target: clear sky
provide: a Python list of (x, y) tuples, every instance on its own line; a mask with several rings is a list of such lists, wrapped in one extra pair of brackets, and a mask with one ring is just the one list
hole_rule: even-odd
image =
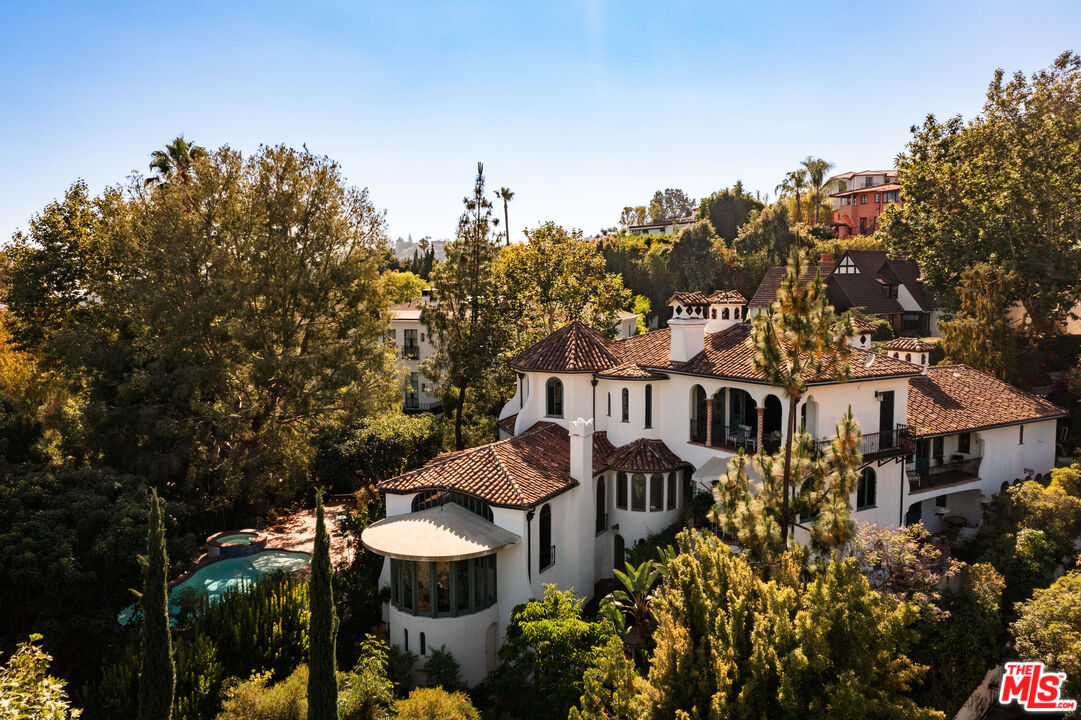
[(386, 208), (391, 236), (451, 237), (478, 160), (484, 161), (491, 190), (506, 185), (518, 194), (510, 207), (512, 232), (548, 219), (591, 233), (616, 223), (623, 205), (645, 204), (656, 188), (681, 187), (696, 199), (742, 178), (747, 187), (771, 193), (783, 174), (809, 154), (833, 161), (837, 171), (889, 167), (909, 136), (909, 127), (929, 113), (974, 115), (996, 67), (1029, 72), (1046, 66), (1064, 49), (1081, 50), (1081, 2), (1070, 1), (894, 2), (537, 2), (297, 2), (61, 3), (0, 1), (0, 240), (5, 240), (78, 177), (96, 191), (148, 166), (149, 154), (179, 134), (210, 148), (225, 144), (249, 152), (262, 143), (306, 146), (339, 161), (350, 183), (368, 187), (377, 206)]

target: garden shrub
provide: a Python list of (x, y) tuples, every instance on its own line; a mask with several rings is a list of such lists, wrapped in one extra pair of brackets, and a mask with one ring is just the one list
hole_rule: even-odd
[(394, 685), (388, 677), (388, 658), (389, 650), (386, 644), (369, 635), (361, 643), (360, 659), (355, 667), (348, 673), (340, 673), (338, 706), (339, 720), (367, 720), (386, 717), (389, 708), (394, 700)]
[(395, 706), (396, 717), (400, 720), (480, 720), (481, 716), (466, 694), (462, 692), (450, 692), (440, 688), (417, 688), (406, 699), (398, 701)]
[(444, 647), (432, 651), (422, 667), (425, 674), (425, 686), (430, 687), (440, 687), (449, 691), (459, 690), (462, 686), (460, 675), (460, 666), (451, 653)]
[(225, 690), (221, 713), (217, 715), (217, 720), (307, 720), (307, 693), (308, 670), (306, 665), (301, 665), (282, 682), (271, 684), (271, 672), (257, 673), (247, 680)]
[(871, 338), (873, 342), (885, 342), (894, 339), (896, 336), (892, 325), (886, 320), (880, 318), (871, 320), (871, 324), (875, 327)]

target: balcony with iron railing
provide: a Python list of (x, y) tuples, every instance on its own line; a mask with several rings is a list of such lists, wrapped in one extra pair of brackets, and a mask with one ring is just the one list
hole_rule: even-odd
[(982, 457), (971, 457), (953, 460), (936, 465), (916, 466), (907, 471), (911, 493), (921, 492), (941, 487), (976, 481), (980, 480), (979, 471)]
[(414, 360), (419, 359), (420, 349), (418, 344), (408, 343), (402, 346), (402, 358), (408, 360)]
[[(894, 430), (862, 434), (858, 446), (859, 450), (865, 461), (874, 460), (911, 454), (914, 447), (913, 436), (906, 425), (898, 425)], [(815, 448), (818, 453), (826, 453), (834, 441), (831, 439), (815, 441)]]

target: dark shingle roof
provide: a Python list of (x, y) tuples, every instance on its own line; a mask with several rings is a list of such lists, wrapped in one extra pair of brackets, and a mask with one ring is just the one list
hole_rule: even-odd
[(683, 466), (688, 465), (668, 448), (663, 441), (655, 439), (638, 439), (633, 442), (615, 449), (607, 460), (607, 466), (612, 469), (634, 472), (667, 472)]
[[(770, 267), (747, 305), (753, 307), (768, 307), (776, 299), (782, 283), (787, 273), (787, 267)], [(835, 271), (835, 265), (817, 265), (807, 268), (801, 279), (805, 284), (812, 280), (817, 272), (821, 271), (823, 282), (828, 281)]]
[(510, 367), (520, 370), (572, 373), (585, 372), (594, 372), (612, 367), (619, 363), (614, 351), (614, 343), (579, 321), (573, 321), (520, 353), (509, 362)]
[(920, 280), (920, 272), (917, 263), (909, 260), (889, 260), (888, 265), (906, 288), (923, 311), (929, 312), (937, 308), (937, 303), (933, 295)]
[[(439, 455), (421, 468), (379, 483), (379, 489), (394, 494), (405, 494), (431, 489), (451, 489), (478, 497), (496, 506), (522, 508), (532, 507), (578, 484), (570, 475), (569, 436), (565, 429), (551, 422), (540, 422), (517, 436), (482, 446)], [(593, 433), (593, 470), (601, 470), (613, 449), (605, 433)]]
[(1068, 412), (1054, 404), (965, 365), (949, 365), (929, 367), (926, 374), (909, 380), (909, 393), (907, 411), (907, 424), (918, 437), (972, 431), (1005, 425), (1064, 417)]
[(836, 309), (840, 311), (856, 308), (862, 309), (865, 313), (877, 315), (899, 314), (904, 311), (897, 299), (886, 297), (880, 283), (868, 274), (846, 274), (834, 273), (830, 279), (827, 289), (827, 296)]

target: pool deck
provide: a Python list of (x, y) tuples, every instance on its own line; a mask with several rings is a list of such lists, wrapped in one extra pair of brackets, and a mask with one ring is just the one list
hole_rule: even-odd
[[(314, 509), (301, 511), (279, 519), (271, 526), (262, 531), (266, 538), (266, 549), (277, 549), (313, 553), (315, 530), (315, 513)], [(326, 525), (331, 537), (330, 551), (332, 564), (337, 568), (352, 562), (354, 552), (346, 535), (340, 531), (334, 517), (351, 511), (351, 503), (336, 502), (325, 506)], [(183, 582), (196, 570), (217, 560), (208, 556), (204, 545), (197, 552), (193, 569), (171, 582), (170, 586)], [(310, 575), (310, 563), (295, 573), (307, 579)]]

